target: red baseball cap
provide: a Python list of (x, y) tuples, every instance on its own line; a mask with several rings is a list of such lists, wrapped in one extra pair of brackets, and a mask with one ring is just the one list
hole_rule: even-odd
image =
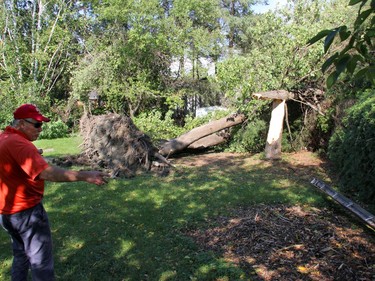
[(50, 119), (42, 115), (39, 110), (35, 105), (31, 104), (23, 104), (14, 111), (13, 116), (14, 114), (14, 119), (24, 119), (31, 118), (37, 121), (42, 122), (48, 122), (51, 120)]

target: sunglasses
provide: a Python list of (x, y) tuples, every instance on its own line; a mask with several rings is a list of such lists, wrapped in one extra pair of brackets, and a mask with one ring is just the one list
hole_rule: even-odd
[(36, 122), (36, 123), (29, 121), (25, 119), (22, 119), (28, 123), (33, 124), (34, 128), (38, 128), (42, 127), (43, 123), (41, 122)]

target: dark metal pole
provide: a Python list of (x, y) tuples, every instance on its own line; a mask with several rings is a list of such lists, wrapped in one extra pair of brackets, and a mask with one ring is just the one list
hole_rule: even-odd
[(342, 195), (330, 187), (320, 180), (315, 178), (313, 178), (310, 183), (317, 187), (321, 190), (327, 194), (337, 202), (355, 214), (360, 218), (367, 224), (373, 228), (374, 230), (375, 228), (375, 216), (370, 213), (346, 197)]

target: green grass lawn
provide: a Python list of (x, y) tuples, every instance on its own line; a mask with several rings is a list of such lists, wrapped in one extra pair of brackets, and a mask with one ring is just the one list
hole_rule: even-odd
[(81, 137), (77, 135), (70, 138), (64, 138), (48, 140), (42, 139), (43, 140), (38, 140), (34, 142), (35, 146), (44, 150), (43, 155), (47, 157), (56, 157), (68, 155), (74, 155), (79, 153), (80, 151), (80, 147), (79, 147), (82, 142), (82, 138)]
[[(144, 174), (131, 179), (113, 179), (105, 186), (98, 187), (84, 183), (47, 183), (44, 204), (49, 216), (52, 227), (57, 280), (67, 281), (104, 280), (179, 280), (252, 280), (240, 269), (225, 261), (213, 253), (201, 250), (184, 232), (188, 229), (206, 227), (207, 219), (225, 214), (235, 207), (252, 205), (261, 203), (268, 204), (284, 203), (317, 206), (327, 204), (327, 200), (309, 184), (292, 177), (286, 177), (283, 172), (277, 173), (271, 166), (256, 165), (252, 166), (240, 165), (222, 170), (211, 167), (197, 168), (182, 168), (166, 177), (160, 177), (150, 174)], [(36, 145), (44, 149), (47, 156), (55, 156), (77, 152), (80, 141), (76, 138), (46, 141), (38, 141)], [(10, 269), (12, 257), (9, 239), (5, 231), (0, 231), (0, 280), (10, 280)]]

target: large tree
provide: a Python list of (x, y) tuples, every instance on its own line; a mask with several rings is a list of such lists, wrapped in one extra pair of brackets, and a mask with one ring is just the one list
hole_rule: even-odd
[(29, 1), (21, 0), (3, 0), (0, 7), (0, 83), (1, 93), (0, 97), (1, 111), (1, 119), (8, 119), (9, 111), (21, 102), (35, 102), (42, 106), (50, 105), (50, 101), (56, 98), (64, 98), (67, 92), (68, 81), (67, 76), (69, 67), (74, 61), (74, 57), (79, 47), (77, 35), (79, 12), (79, 1), (54, 0), (50, 1), (38, 0)]
[(332, 54), (325, 62), (322, 67), (323, 72), (329, 70), (330, 74), (327, 79), (327, 85), (329, 88), (333, 86), (341, 74), (346, 71), (350, 75), (355, 74), (355, 78), (363, 78), (368, 81), (373, 85), (375, 84), (375, 66), (374, 68), (375, 58), (374, 54), (375, 50), (374, 36), (375, 38), (375, 5), (374, 1), (364, 0), (349, 0), (349, 6), (353, 6), (358, 9), (355, 21), (342, 23), (343, 25), (329, 29), (325, 29), (321, 31), (315, 36), (308, 41), (310, 45), (325, 37), (324, 44), (324, 52), (328, 54)]
[[(86, 40), (91, 42), (95, 40), (96, 44), (92, 44), (74, 75), (72, 82), (74, 93), (83, 99), (92, 90), (96, 90), (106, 102), (107, 109), (118, 112), (124, 112), (130, 115), (135, 115), (141, 110), (146, 110), (156, 106), (163, 107), (165, 103), (176, 105), (186, 93), (182, 88), (191, 89), (201, 77), (200, 70), (200, 58), (219, 56), (220, 26), (218, 22), (219, 10), (216, 0), (204, 1), (163, 1), (154, 0), (150, 1), (102, 1), (93, 6), (99, 28), (92, 38)], [(176, 61), (181, 62), (179, 71), (173, 75), (171, 71), (171, 64)], [(184, 72), (184, 65), (187, 61), (192, 63), (193, 69), (188, 73)], [(81, 79), (87, 76), (91, 79)]]
[(255, 4), (264, 2), (266, 1), (254, 0), (220, 0), (220, 5), (223, 12), (223, 17), (221, 21), (224, 33), (225, 32), (228, 43), (228, 48), (231, 50), (239, 44), (241, 44), (241, 37), (247, 24), (249, 19), (253, 18), (254, 12), (252, 8)]
[(329, 120), (329, 99), (332, 99), (332, 95), (327, 95), (323, 76), (320, 70), (324, 60), (324, 50), (319, 46), (307, 46), (306, 42), (320, 30), (325, 27), (349, 22), (355, 15), (352, 10), (347, 8), (346, 1), (342, 0), (328, 2), (320, 1), (301, 0), (291, 2), (286, 6), (279, 9), (274, 12), (270, 12), (250, 18), (242, 31), (241, 40), (237, 46), (239, 52), (222, 61), (218, 66), (216, 80), (222, 90), (235, 106), (249, 113), (250, 122), (261, 117), (268, 121), (270, 113), (266, 114), (265, 108), (269, 111), (271, 107), (264, 107), (264, 101), (257, 101), (250, 97), (252, 93), (281, 89), (291, 91), (296, 94), (293, 101), (287, 103), (297, 109), (293, 112), (291, 107), (288, 116), (289, 126), (289, 136), (293, 139), (295, 144), (307, 146), (307, 140), (315, 143), (310, 145), (316, 149), (321, 143), (317, 139), (320, 135), (315, 133), (312, 138), (309, 132), (316, 129), (317, 122)]

